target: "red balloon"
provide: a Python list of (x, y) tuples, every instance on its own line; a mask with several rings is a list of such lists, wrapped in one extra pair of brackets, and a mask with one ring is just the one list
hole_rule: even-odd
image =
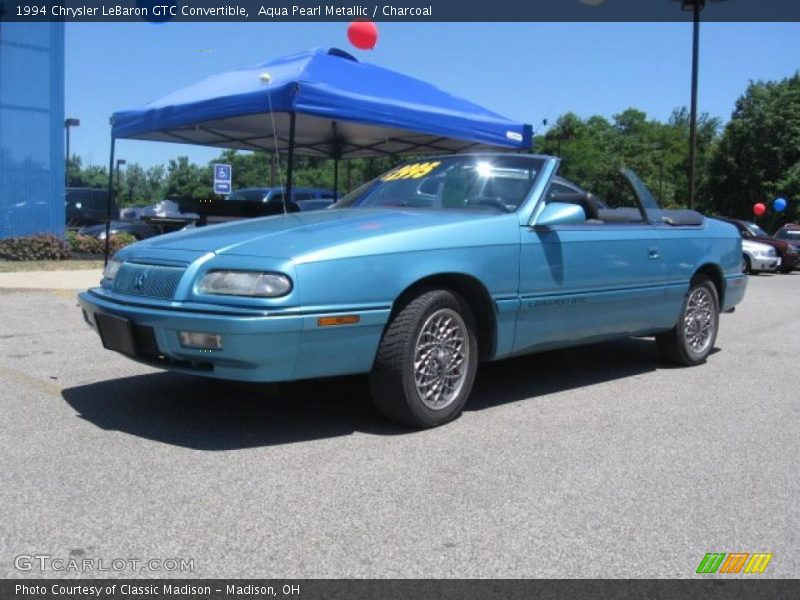
[(378, 34), (377, 26), (374, 22), (365, 20), (357, 20), (350, 23), (347, 30), (347, 37), (351, 44), (356, 47), (363, 50), (369, 50), (374, 48), (377, 42)]
[(766, 206), (762, 203), (756, 203), (753, 207), (753, 211), (756, 216), (762, 216), (766, 211)]

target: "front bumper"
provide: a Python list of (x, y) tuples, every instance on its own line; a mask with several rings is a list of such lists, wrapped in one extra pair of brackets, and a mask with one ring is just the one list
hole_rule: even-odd
[[(134, 359), (160, 368), (218, 378), (245, 381), (282, 381), (368, 372), (371, 368), (383, 330), (390, 313), (389, 307), (347, 310), (346, 314), (359, 316), (358, 324), (320, 327), (318, 317), (342, 314), (342, 310), (310, 314), (255, 314), (251, 311), (241, 314), (207, 312), (172, 306), (157, 307), (112, 300), (101, 290), (79, 293), (79, 303), (87, 323), (99, 334), (96, 314), (100, 313), (129, 320), (134, 329), (137, 340), (146, 339), (151, 343), (138, 343)], [(181, 331), (220, 334), (223, 348), (219, 350), (205, 350), (182, 347), (179, 337)]]
[(781, 258), (773, 257), (755, 257), (751, 257), (751, 266), (754, 271), (775, 271), (781, 266)]
[(786, 270), (792, 270), (800, 268), (800, 254), (794, 253), (790, 253), (784, 252), (781, 258), (781, 264), (778, 266)]

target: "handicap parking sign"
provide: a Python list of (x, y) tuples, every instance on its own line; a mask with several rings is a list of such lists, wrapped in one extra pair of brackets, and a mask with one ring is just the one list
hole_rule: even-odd
[(213, 186), (215, 194), (219, 194), (226, 195), (231, 193), (232, 169), (231, 165), (223, 164), (214, 164), (214, 179)]

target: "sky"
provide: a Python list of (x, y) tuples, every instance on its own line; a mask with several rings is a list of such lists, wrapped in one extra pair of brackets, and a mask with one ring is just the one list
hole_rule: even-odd
[[(691, 23), (378, 23), (380, 38), (374, 51), (359, 51), (348, 44), (345, 23), (176, 23), (156, 24), (144, 23), (70, 23), (66, 25), (66, 116), (81, 119), (80, 127), (72, 130), (70, 151), (81, 156), (84, 164), (107, 164), (110, 136), (109, 116), (115, 111), (137, 107), (209, 75), (315, 47), (339, 47), (364, 60), (425, 80), (510, 118), (530, 123), (541, 133), (543, 118), (551, 122), (569, 110), (583, 117), (599, 114), (608, 118), (632, 106), (645, 111), (650, 118), (666, 120), (674, 108), (689, 105), (691, 62)], [(737, 99), (751, 80), (778, 80), (800, 70), (800, 23), (705, 23), (701, 25), (700, 50), (699, 110), (728, 121)], [(217, 149), (162, 143), (122, 140), (117, 143), (117, 157), (146, 166), (163, 163), (181, 154), (203, 164), (220, 153)]]

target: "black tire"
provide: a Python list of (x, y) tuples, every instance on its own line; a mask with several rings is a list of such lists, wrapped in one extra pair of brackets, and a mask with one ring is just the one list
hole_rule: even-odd
[[(426, 428), (438, 426), (457, 418), (461, 413), (472, 388), (478, 361), (478, 351), (475, 322), (472, 312), (463, 300), (453, 292), (438, 289), (423, 292), (400, 309), (386, 330), (380, 343), (369, 381), (375, 407), (388, 419), (411, 427)], [(441, 399), (441, 406), (431, 406), (437, 402), (435, 398), (422, 398), (418, 377), (448, 382), (453, 376), (443, 377), (447, 369), (458, 373), (454, 389)], [(430, 337), (438, 324), (452, 323), (454, 340), (435, 341)], [(415, 369), (415, 360), (424, 343), (431, 348), (424, 367)], [(460, 370), (456, 364), (458, 357), (463, 358)], [(463, 338), (460, 344), (456, 338)]]
[(743, 273), (748, 274), (752, 274), (753, 272), (750, 259), (747, 255), (743, 255)]
[[(697, 275), (692, 281), (684, 299), (680, 315), (675, 328), (665, 333), (656, 336), (656, 341), (659, 352), (665, 359), (674, 364), (684, 366), (691, 366), (702, 364), (713, 349), (719, 326), (719, 300), (717, 291), (714, 285), (706, 275)], [(703, 298), (708, 304), (710, 322), (708, 336), (702, 336), (702, 345), (698, 348), (694, 343), (697, 339), (686, 331), (691, 328), (696, 333), (696, 326), (693, 322), (687, 325), (687, 317), (695, 319), (695, 323), (704, 316), (704, 311), (698, 309), (696, 301)], [(699, 314), (691, 315), (694, 311)]]

